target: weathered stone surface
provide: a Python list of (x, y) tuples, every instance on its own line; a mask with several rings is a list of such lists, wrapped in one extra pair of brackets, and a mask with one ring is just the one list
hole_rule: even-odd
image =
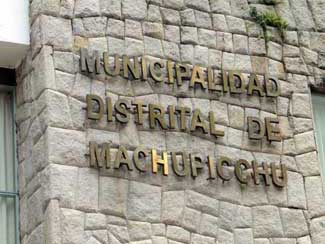
[(165, 236), (166, 234), (166, 226), (163, 224), (152, 224), (151, 229), (152, 227), (152, 234), (155, 236)]
[(103, 14), (111, 17), (120, 18), (122, 15), (122, 11), (121, 0), (100, 0), (100, 4), (101, 8), (100, 9)]
[(298, 169), (304, 176), (319, 175), (320, 173), (319, 163), (316, 151), (312, 152), (296, 156), (296, 161)]
[(196, 26), (199, 27), (209, 29), (213, 28), (212, 27), (212, 23), (211, 18), (209, 14), (205, 12), (199, 11), (196, 10), (195, 12)]
[[(223, 32), (217, 32), (217, 49), (219, 50), (226, 51), (226, 53), (223, 54), (223, 58), (224, 60), (226, 55), (232, 55), (232, 56), (234, 55), (227, 52), (231, 52), (233, 51), (233, 49), (232, 34)], [(228, 69), (225, 67), (224, 67), (224, 68)]]
[(300, 154), (313, 151), (316, 149), (314, 134), (314, 133), (312, 130), (311, 132), (307, 132), (294, 136), (295, 141), (296, 145), (297, 153)]
[(245, 23), (242, 19), (231, 16), (226, 16), (228, 26), (229, 30), (231, 33), (240, 34), (246, 34), (247, 32)]
[(220, 14), (213, 14), (213, 28), (218, 31), (226, 32), (228, 31), (228, 27), (225, 16)]
[(53, 54), (54, 62), (54, 66), (56, 69), (70, 73), (74, 73), (74, 63), (73, 54), (69, 52), (65, 52), (55, 51)]
[(106, 32), (108, 35), (117, 37), (124, 38), (125, 34), (124, 29), (125, 23), (122, 21), (110, 18), (109, 20), (108, 18)]
[(184, 192), (182, 191), (171, 191), (169, 192), (164, 192), (162, 196), (163, 197), (162, 208), (162, 213), (161, 217), (163, 222), (169, 224), (180, 224), (182, 219), (184, 208), (184, 201), (185, 203), (184, 196)]
[(242, 54), (248, 54), (248, 40), (247, 36), (241, 35), (239, 35), (235, 34), (234, 36), (233, 34), (234, 44), (234, 52)]
[(127, 199), (128, 189), (128, 183), (126, 180), (122, 179), (99, 176), (99, 210), (104, 213), (115, 214), (121, 216), (125, 216), (126, 214)]
[(165, 8), (161, 8), (161, 13), (163, 22), (167, 24), (179, 25), (180, 23), (180, 15), (178, 11), (170, 9)]
[(216, 46), (216, 35), (215, 31), (214, 31), (203, 29), (200, 28), (198, 31), (199, 43), (200, 45), (207, 46), (210, 48), (215, 48)]
[[(153, 237), (152, 238), (152, 244), (168, 244), (168, 240), (166, 239), (168, 238), (163, 237), (159, 237), (155, 236)], [(170, 241), (169, 241), (170, 244), (172, 242)]]
[(234, 16), (245, 17), (249, 17), (249, 6), (247, 0), (230, 0), (232, 13)]
[(125, 22), (125, 33), (126, 37), (129, 37), (137, 39), (143, 39), (142, 31), (142, 27), (140, 22), (132, 20), (126, 19)]
[(178, 9), (183, 9), (185, 5), (184, 2), (184, 0), (164, 0), (163, 2), (166, 7)]
[(76, 208), (85, 211), (93, 211), (98, 209), (98, 187), (99, 189), (98, 180), (98, 173), (96, 170), (92, 169), (84, 168), (86, 169), (79, 169), (78, 176), (78, 186), (76, 192)]
[(180, 227), (176, 226), (168, 225), (167, 228), (167, 232), (166, 234), (167, 238), (178, 241), (185, 243), (189, 243), (190, 241), (190, 232)]
[(201, 213), (199, 211), (189, 208), (185, 208), (184, 211), (183, 222), (183, 226), (187, 229), (191, 231), (194, 231), (199, 228), (199, 224), (197, 220), (197, 219), (201, 219), (200, 218)]
[(193, 191), (186, 191), (186, 206), (190, 207), (209, 214), (216, 216), (218, 216), (218, 201), (209, 197), (198, 193)]
[(218, 226), (218, 218), (211, 215), (206, 214), (202, 214), (201, 221), (200, 220), (200, 225), (199, 230), (200, 228), (200, 234), (209, 236), (214, 237), (218, 236), (217, 235), (218, 229), (215, 227)]
[(74, 244), (85, 243), (86, 239), (84, 233), (84, 213), (81, 212), (76, 210), (70, 209), (61, 209), (61, 222), (62, 226), (61, 231), (62, 243), (67, 244), (69, 243)]
[(230, 232), (227, 231), (220, 228), (218, 230), (218, 242), (216, 243), (232, 244), (234, 243), (234, 235)]
[(302, 237), (297, 239), (297, 244), (311, 244), (311, 240), (309, 234), (308, 236)]
[(303, 30), (309, 30), (315, 27), (315, 25), (310, 11), (307, 4), (307, 1), (291, 0), (290, 0), (290, 4), (292, 13), (296, 20), (296, 22), (298, 29)]
[(275, 237), (282, 236), (283, 232), (281, 220), (279, 212), (279, 209), (273, 206), (258, 206), (253, 208), (254, 230), (254, 236), (257, 237)]
[(127, 214), (129, 219), (133, 220), (153, 222), (156, 221), (160, 221), (161, 201), (161, 188), (156, 186), (151, 186), (143, 183), (139, 183), (132, 181), (130, 184), (128, 202), (128, 207)]
[(226, 14), (230, 14), (231, 10), (230, 3), (230, 1), (218, 0), (212, 0), (210, 1), (211, 5), (211, 11), (218, 13)]
[(197, 28), (193, 27), (181, 27), (181, 42), (184, 44), (196, 44), (198, 43), (198, 39)]
[(175, 42), (163, 41), (163, 44), (164, 56), (168, 59), (176, 61), (180, 61), (180, 52), (178, 44), (174, 43)]
[(40, 81), (36, 84), (34, 83), (30, 84), (32, 85), (32, 89), (33, 91), (31, 95), (36, 98), (37, 97), (46, 89), (54, 89), (56, 88), (55, 79), (54, 66), (53, 59), (51, 56), (52, 52), (52, 48), (45, 46), (36, 57), (33, 62), (33, 66), (38, 68), (39, 69), (35, 69), (32, 73), (31, 79), (33, 80)]
[(144, 37), (144, 41), (145, 53), (148, 55), (150, 55), (158, 57), (163, 57), (163, 50), (161, 41), (158, 39), (153, 38), (149, 37)]
[(165, 40), (172, 42), (180, 43), (180, 28), (178, 26), (170, 25), (165, 25), (164, 28), (164, 34)]
[(99, 0), (76, 0), (75, 6), (75, 10), (74, 10), (76, 18), (77, 17), (83, 17), (90, 16), (99, 15), (100, 11), (100, 9)]
[(313, 243), (320, 243), (324, 242), (325, 238), (324, 224), (325, 218), (323, 217), (319, 217), (321, 218), (316, 218), (311, 221), (311, 238)]
[(252, 229), (235, 229), (234, 231), (234, 235), (235, 243), (248, 244), (253, 244), (254, 242), (253, 238), (253, 234)]
[(42, 40), (42, 44), (49, 45), (53, 45), (54, 49), (65, 50), (71, 50), (72, 48), (73, 43), (72, 32), (71, 21), (66, 19), (58, 18), (55, 17), (42, 15), (41, 18)]
[(84, 156), (86, 152), (86, 148), (85, 135), (83, 132), (54, 128), (49, 127), (47, 131), (49, 140), (48, 142), (49, 152), (49, 161), (52, 163), (56, 163), (61, 164), (83, 166), (88, 166), (86, 160)]
[(249, 39), (249, 53), (252, 55), (265, 55), (266, 53), (266, 49), (264, 40), (262, 39), (251, 37)]
[(305, 94), (293, 94), (292, 103), (293, 101), (293, 114), (296, 116), (308, 118), (311, 118), (310, 101), (309, 95)]
[(195, 15), (193, 10), (191, 9), (187, 9), (185, 10), (184, 10), (180, 12), (181, 20), (182, 25), (191, 25), (189, 26), (195, 25)]
[(230, 126), (237, 129), (243, 129), (244, 125), (244, 112), (243, 108), (242, 108), (238, 106), (234, 106), (230, 105), (228, 106), (229, 120)]
[(288, 201), (288, 205), (289, 207), (293, 207), (305, 209), (306, 207), (306, 198), (303, 178), (301, 174), (292, 172), (288, 172), (288, 181), (289, 183), (287, 187)]
[(184, 0), (186, 6), (190, 8), (199, 9), (207, 12), (210, 11), (210, 5), (208, 0), (199, 1), (195, 0)]
[(194, 232), (191, 236), (191, 243), (194, 244), (206, 243), (207, 244), (214, 244), (215, 242), (214, 238), (201, 235), (197, 234), (194, 234)]
[(142, 25), (143, 30), (143, 34), (154, 38), (162, 39), (164, 35), (163, 28), (162, 24), (158, 23), (148, 22), (144, 22)]
[(85, 219), (85, 229), (93, 230), (100, 229), (105, 229), (106, 227), (106, 217), (104, 214), (94, 213), (88, 213), (90, 214), (86, 214)]
[(280, 211), (282, 219), (284, 234), (287, 237), (297, 237), (308, 234), (308, 229), (305, 217), (303, 211), (301, 210), (290, 209), (282, 208)]
[(147, 5), (145, 0), (123, 0), (122, 3), (122, 14), (127, 18), (129, 18), (137, 20), (144, 20), (147, 14)]
[(45, 231), (44, 236), (45, 242), (53, 244), (59, 243), (61, 239), (61, 228), (60, 224), (61, 224), (60, 216), (60, 212), (59, 201), (57, 200), (51, 200), (49, 203), (45, 212), (44, 219), (45, 217), (44, 225), (44, 229)]
[(133, 221), (129, 221), (128, 224), (128, 229), (131, 242), (132, 241), (142, 240), (149, 239), (152, 235), (151, 227), (150, 223)]
[(325, 207), (322, 203), (324, 202), (325, 198), (322, 189), (322, 180), (320, 176), (314, 176), (310, 177), (306, 177), (305, 180), (305, 186), (306, 192), (307, 204), (308, 210), (310, 217), (320, 216), (324, 214), (325, 212)]

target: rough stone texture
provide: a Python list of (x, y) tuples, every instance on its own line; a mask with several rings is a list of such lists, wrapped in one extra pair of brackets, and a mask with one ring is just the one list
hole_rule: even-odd
[(273, 206), (262, 206), (258, 207), (254, 207), (253, 209), (254, 229), (254, 236), (259, 237), (273, 237), (282, 236), (283, 234), (283, 230), (280, 216), (279, 211), (279, 209)]
[[(25, 58), (17, 69), (16, 114), (20, 202), (21, 244), (106, 244), (110, 243), (153, 244), (215, 243), (224, 244), (325, 244), (324, 224), (325, 200), (315, 140), (311, 101), (308, 85), (318, 83), (324, 75), (325, 29), (324, 0), (284, 0), (275, 6), (264, 6), (255, 0), (77, 0), (30, 0), (31, 46)], [(227, 156), (233, 159), (243, 158), (251, 161), (285, 163), (288, 168), (288, 186), (283, 189), (261, 185), (255, 187), (251, 181), (247, 187), (235, 181), (207, 180), (208, 174), (206, 170), (197, 179), (176, 177), (171, 173), (168, 177), (135, 171), (127, 172), (123, 166), (119, 171), (89, 169), (88, 144), (90, 140), (125, 145), (130, 153), (139, 144), (169, 151), (180, 150), (204, 155), (208, 153), (216, 157)], [(149, 56), (194, 65), (211, 66), (216, 69), (237, 69), (244, 72), (245, 79), (253, 72), (278, 78), (282, 94), (275, 99), (254, 96), (224, 94), (218, 91), (209, 93), (196, 89), (195, 91), (156, 83), (130, 80), (119, 77), (109, 77), (81, 74), (79, 66), (79, 51), (81, 47), (91, 50), (108, 51), (109, 55)], [(191, 108), (201, 108), (205, 118), (210, 110), (215, 114), (216, 127), (225, 130), (225, 138), (216, 138), (176, 131), (150, 131), (133, 123), (122, 126), (115, 122), (109, 123), (104, 120), (97, 124), (86, 120), (85, 99), (88, 93), (95, 93), (104, 98), (106, 93), (113, 98), (139, 99), (167, 105), (185, 105)], [(253, 142), (247, 138), (247, 116), (279, 117), (283, 141), (279, 143)], [(261, 38), (261, 28), (249, 18), (249, 10), (252, 6), (276, 12), (289, 23), (289, 29), (284, 32), (283, 40), (275, 28), (268, 29), (269, 41)], [(215, 71), (218, 89), (222, 78)]]

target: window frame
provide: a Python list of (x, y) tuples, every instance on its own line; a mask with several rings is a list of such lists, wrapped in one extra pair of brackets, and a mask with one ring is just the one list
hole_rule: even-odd
[(11, 108), (13, 121), (12, 134), (13, 143), (14, 173), (14, 183), (15, 187), (14, 192), (10, 191), (1, 191), (0, 189), (0, 198), (2, 198), (6, 199), (10, 198), (15, 200), (15, 242), (16, 244), (20, 244), (20, 205), (19, 200), (20, 202), (19, 185), (18, 168), (17, 151), (16, 130), (16, 125), (15, 121), (16, 117), (16, 88), (15, 86), (5, 85), (0, 84), (0, 92), (8, 92), (11, 94), (12, 98)]

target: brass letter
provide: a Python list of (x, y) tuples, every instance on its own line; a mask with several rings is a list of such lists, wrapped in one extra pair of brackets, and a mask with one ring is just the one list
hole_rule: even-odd
[(247, 94), (249, 95), (253, 95), (253, 92), (256, 91), (259, 95), (259, 96), (263, 97), (265, 95), (263, 91), (263, 88), (260, 83), (258, 79), (256, 74), (251, 74), (250, 77), (249, 81), (248, 90)]
[(166, 130), (167, 128), (167, 124), (166, 126), (164, 115), (165, 115), (164, 110), (164, 109), (162, 106), (153, 104), (149, 104), (149, 113), (150, 127), (151, 129), (155, 129), (156, 125), (156, 121), (157, 121), (161, 128)]
[(214, 74), (214, 72), (211, 67), (208, 67), (207, 71), (208, 75), (208, 90), (213, 91), (218, 91), (218, 90), (215, 85)]
[[(104, 104), (102, 99), (97, 95), (92, 94), (88, 94), (86, 97), (87, 105), (87, 118), (90, 119), (95, 120), (99, 120), (102, 118), (104, 110)], [(93, 105), (92, 101), (96, 102), (99, 107), (99, 111), (98, 112), (94, 112), (93, 109)]]
[[(270, 141), (281, 141), (280, 130), (278, 126), (279, 122), (280, 121), (276, 118), (265, 118), (266, 129), (267, 135), (267, 139)], [(272, 123), (277, 125), (273, 126), (272, 126)]]
[[(281, 92), (281, 88), (279, 83), (276, 79), (272, 78), (267, 78), (269, 77), (265, 76), (265, 82), (266, 96), (269, 97), (275, 97), (279, 96)], [(275, 87), (272, 86), (274, 85)], [(272, 82), (269, 82), (270, 81)]]
[(206, 89), (206, 84), (204, 80), (204, 76), (203, 71), (201, 67), (197, 65), (196, 65), (193, 67), (192, 74), (189, 87), (192, 88), (194, 88), (196, 83), (197, 84), (200, 85), (202, 89)]
[(127, 123), (129, 121), (130, 117), (130, 116), (127, 110), (128, 110), (129, 106), (128, 105), (128, 101), (124, 99), (120, 99), (115, 103), (114, 107), (116, 112), (116, 120), (122, 123)]
[(265, 133), (265, 129), (264, 124), (259, 118), (255, 117), (248, 116), (247, 118), (248, 128), (248, 133), (249, 139), (260, 140), (262, 139)]
[(174, 84), (174, 71), (173, 73), (174, 63), (172, 61), (168, 60), (167, 63), (168, 80), (168, 84)]
[(258, 185), (260, 184), (260, 175), (262, 175), (265, 181), (265, 185), (268, 186), (270, 185), (270, 180), (269, 175), (270, 177), (269, 167), (268, 163), (263, 162), (262, 164), (263, 170), (259, 169), (259, 166), (257, 162), (255, 161), (253, 161), (252, 164), (253, 170), (252, 174), (254, 181), (255, 184)]
[(224, 93), (229, 92), (228, 79), (228, 75), (227, 71), (223, 70), (222, 73), (223, 87), (223, 91), (226, 92)]
[(176, 111), (180, 113), (180, 130), (182, 131), (186, 131), (186, 114), (189, 113), (190, 113), (191, 109), (187, 107), (176, 106)]
[(244, 168), (244, 170), (247, 170), (250, 166), (248, 162), (245, 160), (241, 159), (237, 161), (235, 167), (235, 175), (239, 182), (243, 184), (248, 184), (248, 177), (243, 177), (243, 172), (242, 165)]
[[(245, 90), (245, 86), (244, 79), (242, 73), (241, 73), (237, 71), (230, 71), (229, 74), (229, 80), (230, 88), (230, 92), (236, 94), (240, 94), (244, 92)], [(239, 83), (238, 87), (236, 84), (236, 79), (234, 78), (237, 78), (237, 80)]]
[(93, 73), (95, 67), (95, 72), (96, 74), (100, 74), (100, 58), (99, 53), (98, 51), (94, 51), (92, 56), (90, 59), (88, 52), (88, 50), (84, 48), (81, 48), (80, 51), (80, 55), (81, 71), (84, 72)]
[(135, 106), (136, 110), (136, 123), (139, 123), (137, 124), (142, 125), (144, 121), (143, 108), (144, 107), (148, 106), (146, 105), (141, 101), (132, 101), (132, 105)]
[(232, 176), (230, 175), (228, 175), (228, 176), (224, 174), (223, 169), (222, 169), (224, 165), (229, 166), (231, 166), (231, 160), (229, 158), (225, 157), (221, 157), (218, 161), (217, 170), (218, 175), (223, 181), (227, 181), (231, 180)]
[(208, 134), (208, 126), (204, 120), (202, 119), (202, 115), (199, 109), (195, 109), (193, 115), (192, 114), (191, 127), (191, 132), (194, 132), (197, 128), (201, 128), (202, 129), (203, 133)]
[(209, 179), (215, 179), (216, 177), (216, 170), (214, 161), (212, 157), (210, 156), (208, 156), (208, 160), (209, 174)]
[(179, 169), (180, 165), (177, 160), (177, 155), (180, 153), (172, 152), (171, 154), (172, 164), (172, 168), (176, 175), (182, 177), (187, 176), (189, 173), (189, 162), (186, 156), (186, 154), (185, 152), (181, 152), (182, 158), (183, 170)]
[(198, 170), (202, 170), (203, 168), (202, 160), (199, 156), (195, 156), (191, 154), (190, 155), (191, 163), (191, 167), (192, 177), (194, 178), (198, 176)]
[(129, 78), (129, 72), (127, 71), (130, 71), (134, 79), (140, 79), (140, 69), (138, 59), (138, 57), (134, 57), (133, 60), (133, 65), (132, 63), (127, 55), (123, 55), (123, 72), (124, 78)]
[(118, 54), (114, 55), (115, 65), (115, 66), (114, 70), (111, 70), (109, 66), (109, 57), (107, 52), (104, 52), (103, 55), (104, 70), (107, 75), (116, 76), (120, 74), (121, 67), (120, 58)]
[(161, 70), (164, 66), (165, 64), (160, 60), (154, 60), (150, 62), (149, 69), (151, 77), (157, 82), (162, 82), (163, 80), (162, 70)]
[[(275, 163), (271, 163), (272, 176), (272, 180), (275, 186), (282, 187), (286, 186), (288, 178), (287, 175), (287, 169), (285, 164), (281, 164), (281, 175), (279, 178), (277, 175), (277, 168)], [(278, 179), (281, 178), (282, 180)]]
[(116, 155), (115, 161), (114, 163), (114, 167), (115, 169), (119, 169), (122, 163), (123, 166), (123, 164), (127, 166), (128, 170), (132, 171), (133, 169), (130, 158), (129, 157), (128, 153), (125, 147), (123, 146), (119, 146), (118, 151)]
[(163, 174), (164, 176), (168, 176), (168, 159), (167, 152), (163, 152), (163, 154), (162, 159), (158, 159), (157, 151), (154, 149), (151, 150), (152, 158), (152, 172), (156, 174), (158, 171), (158, 165), (162, 165), (163, 167)]
[(89, 144), (90, 156), (90, 167), (94, 167), (101, 168), (105, 165), (106, 169), (109, 169), (110, 167), (110, 160), (111, 162), (110, 153), (110, 145), (107, 143), (103, 143), (101, 153), (99, 150), (98, 145), (96, 142), (92, 142), (92, 140)]
[(112, 99), (110, 97), (106, 97), (106, 101), (107, 113), (107, 120), (108, 122), (112, 122), (113, 121), (113, 117), (111, 116), (113, 116), (112, 105)]
[(215, 129), (215, 121), (214, 114), (211, 110), (209, 113), (210, 132), (210, 134), (215, 136), (218, 137), (223, 137), (224, 135), (224, 131), (218, 130)]
[(133, 157), (134, 164), (136, 168), (137, 169), (141, 172), (146, 172), (147, 170), (147, 168), (145, 164), (140, 162), (140, 158), (144, 158), (145, 159), (148, 155), (147, 151), (141, 147), (137, 147), (134, 152)]
[(168, 106), (169, 122), (169, 129), (175, 129), (176, 127), (176, 122), (175, 107), (174, 105), (170, 105)]
[(177, 81), (177, 85), (180, 86), (183, 84), (183, 79), (186, 78), (188, 79), (190, 75), (190, 70), (188, 66), (189, 65), (183, 65), (179, 63), (177, 63), (176, 66), (176, 73)]

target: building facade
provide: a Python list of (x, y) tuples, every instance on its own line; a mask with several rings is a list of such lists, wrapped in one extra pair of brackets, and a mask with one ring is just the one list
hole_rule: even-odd
[[(0, 146), (0, 240), (1, 244), (117, 244), (121, 243), (144, 244), (325, 244), (325, 199), (324, 192), (325, 162), (324, 95), (325, 69), (325, 0), (319, 0), (97, 0), (30, 0), (29, 5), (29, 40), (0, 42), (0, 80), (1, 84), (0, 101)], [(21, 51), (15, 56), (8, 45), (12, 42), (20, 44)]]

